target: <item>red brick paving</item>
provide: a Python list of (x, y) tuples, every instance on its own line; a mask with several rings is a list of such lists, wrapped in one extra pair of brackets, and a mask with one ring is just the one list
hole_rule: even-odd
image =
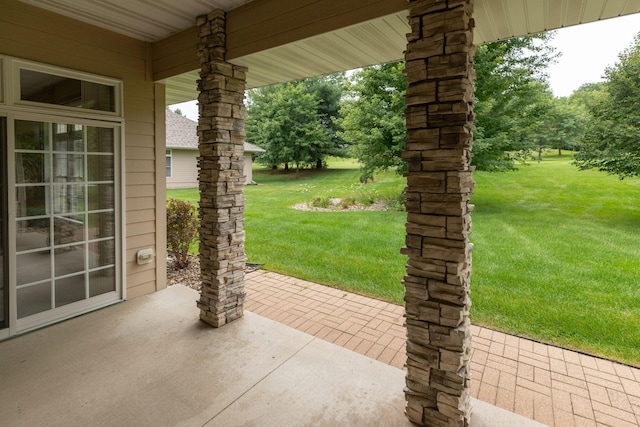
[[(486, 402), (551, 426), (564, 427), (600, 426), (605, 427), (640, 427), (640, 369), (509, 335), (474, 325), (472, 329), (473, 336), (472, 371), (472, 396)], [(406, 360), (405, 349), (404, 307), (279, 274), (259, 270), (246, 275), (247, 310), (274, 320), (398, 368), (403, 368)]]

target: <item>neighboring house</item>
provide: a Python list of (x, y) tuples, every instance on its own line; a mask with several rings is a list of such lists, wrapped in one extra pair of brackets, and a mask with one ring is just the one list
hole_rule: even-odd
[[(468, 426), (470, 360), (469, 279), (471, 274), (470, 195), (473, 185), (470, 148), (473, 125), (473, 45), (639, 12), (640, 0), (483, 0), (319, 0), (298, 2), (287, 0), (208, 0), (154, 1), (0, 0), (0, 340), (166, 288), (166, 106), (198, 98), (200, 109), (200, 237), (202, 288), (197, 304), (201, 321), (219, 327), (244, 315), (244, 172), (234, 153), (243, 142), (245, 112), (243, 100), (247, 89), (407, 58), (407, 137), (403, 157), (409, 164), (407, 176), (407, 218), (406, 235), (407, 275), (404, 279), (407, 334), (407, 417), (420, 424)], [(118, 375), (118, 363), (155, 363), (124, 358), (108, 369)], [(112, 339), (127, 339), (114, 322)], [(278, 244), (296, 245), (284, 235)]]
[[(198, 166), (197, 159), (199, 155), (198, 146), (197, 122), (167, 109), (166, 114), (166, 180), (168, 189), (198, 187)], [(253, 153), (260, 153), (266, 150), (244, 141), (244, 167), (245, 185), (255, 184), (252, 178), (252, 160)]]

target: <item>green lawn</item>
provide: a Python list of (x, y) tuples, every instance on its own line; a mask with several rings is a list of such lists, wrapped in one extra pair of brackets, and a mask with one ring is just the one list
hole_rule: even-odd
[(542, 162), (523, 167), (518, 172), (501, 174), (475, 173), (477, 185), (473, 201), (477, 205), (473, 215), (474, 268), (472, 282), (472, 321), (506, 331), (640, 365), (640, 179), (621, 180), (595, 171), (577, 171), (567, 157), (548, 157)]
[[(475, 172), (476, 188), (474, 196), (473, 231), (472, 321), (508, 332), (640, 365), (640, 179), (621, 180), (595, 171), (580, 172), (569, 164), (569, 156), (558, 158), (552, 156), (514, 172), (495, 174)], [(402, 190), (405, 179), (390, 173), (377, 176), (376, 183), (360, 186), (358, 167), (349, 160), (330, 161), (328, 170), (285, 174), (259, 168), (254, 169), (254, 178), (260, 185), (246, 187), (246, 250), (250, 261), (263, 264), (263, 268), (400, 303), (403, 295), (401, 283), (406, 258), (398, 253), (404, 242), (405, 213), (399, 212), (307, 212), (290, 209), (296, 203), (309, 202), (315, 196), (371, 196), (391, 198)], [(197, 190), (170, 190), (168, 196), (197, 201)]]

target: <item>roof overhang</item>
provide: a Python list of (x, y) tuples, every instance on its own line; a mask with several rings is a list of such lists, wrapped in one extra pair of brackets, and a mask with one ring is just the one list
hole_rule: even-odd
[[(249, 88), (402, 59), (406, 43), (405, 35), (409, 31), (406, 0), (227, 0), (159, 0), (152, 2), (141, 0), (113, 0), (109, 2), (78, 2), (74, 0), (21, 0), (28, 3), (136, 38), (152, 43), (154, 79), (165, 83), (167, 89), (166, 100), (169, 104), (195, 99), (198, 64), (196, 55), (197, 31), (195, 24), (196, 17), (216, 8), (227, 10), (227, 58), (230, 62), (248, 67), (247, 84)], [(480, 44), (640, 12), (640, 0), (476, 0), (474, 42)]]

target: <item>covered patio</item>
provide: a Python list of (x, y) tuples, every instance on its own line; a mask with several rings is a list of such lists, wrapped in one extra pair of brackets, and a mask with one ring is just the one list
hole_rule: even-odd
[[(248, 310), (242, 319), (223, 328), (212, 329), (197, 320), (197, 311), (192, 307), (198, 292), (180, 285), (61, 323), (16, 339), (0, 343), (0, 375), (5, 386), (0, 389), (0, 418), (6, 426), (126, 425), (209, 426), (412, 426), (404, 415), (403, 383), (404, 347), (394, 340), (404, 336), (401, 307), (264, 270), (247, 275)], [(640, 426), (640, 369), (474, 326), (474, 353), (472, 357), (472, 427), (599, 426)]]
[[(199, 295), (193, 289), (176, 285), (162, 291), (78, 317), (0, 344), (0, 418), (6, 426), (65, 426), (80, 425), (103, 426), (241, 426), (412, 426), (404, 414), (404, 371), (250, 312), (225, 327), (214, 329), (200, 322), (193, 303)], [(479, 401), (474, 401), (473, 427), (536, 427), (538, 423)]]
[[(0, 339), (25, 335), (0, 343), (0, 416), (10, 424), (177, 425), (406, 425), (411, 421), (428, 426), (502, 425), (528, 425), (525, 420), (470, 399), (472, 385), (470, 304), (472, 158), (474, 53), (476, 44), (639, 12), (640, 0), (481, 1), (465, 0), (219, 0), (78, 2), (73, 0), (0, 0), (0, 59), (2, 63), (0, 86), (0, 166), (9, 173), (1, 177), (0, 205), (1, 293)], [(246, 313), (243, 150), (245, 109), (244, 92), (249, 88), (402, 59), (406, 60), (406, 109), (407, 217), (405, 247), (400, 249), (407, 257), (404, 306), (406, 363), (403, 371), (360, 356), (251, 313)], [(165, 106), (197, 98), (199, 102), (200, 259), (203, 287), (199, 297), (186, 288), (166, 289)], [(21, 231), (37, 225), (55, 236), (55, 215), (66, 214), (82, 227), (76, 241), (61, 243), (49, 238), (35, 247), (23, 245)], [(54, 180), (47, 162), (59, 155), (78, 160), (77, 171), (59, 169), (61, 180), (83, 179), (74, 203), (55, 205), (49, 192), (63, 200), (63, 181)], [(63, 268), (62, 253), (75, 245), (82, 250), (84, 262), (70, 273)], [(13, 164), (36, 153), (40, 174), (24, 177)], [(59, 122), (82, 135), (61, 148), (49, 134), (61, 134)], [(31, 193), (24, 200), (32, 209), (16, 209), (17, 192)], [(32, 253), (43, 255), (35, 277), (30, 276)], [(77, 299), (67, 305), (64, 286), (77, 290)], [(99, 233), (89, 233), (87, 225), (101, 217)], [(34, 315), (34, 289), (43, 305)], [(94, 250), (104, 254), (97, 266), (90, 254)], [(96, 286), (108, 279), (108, 289)], [(101, 168), (90, 167), (98, 158)], [(125, 303), (91, 312), (121, 301)]]

